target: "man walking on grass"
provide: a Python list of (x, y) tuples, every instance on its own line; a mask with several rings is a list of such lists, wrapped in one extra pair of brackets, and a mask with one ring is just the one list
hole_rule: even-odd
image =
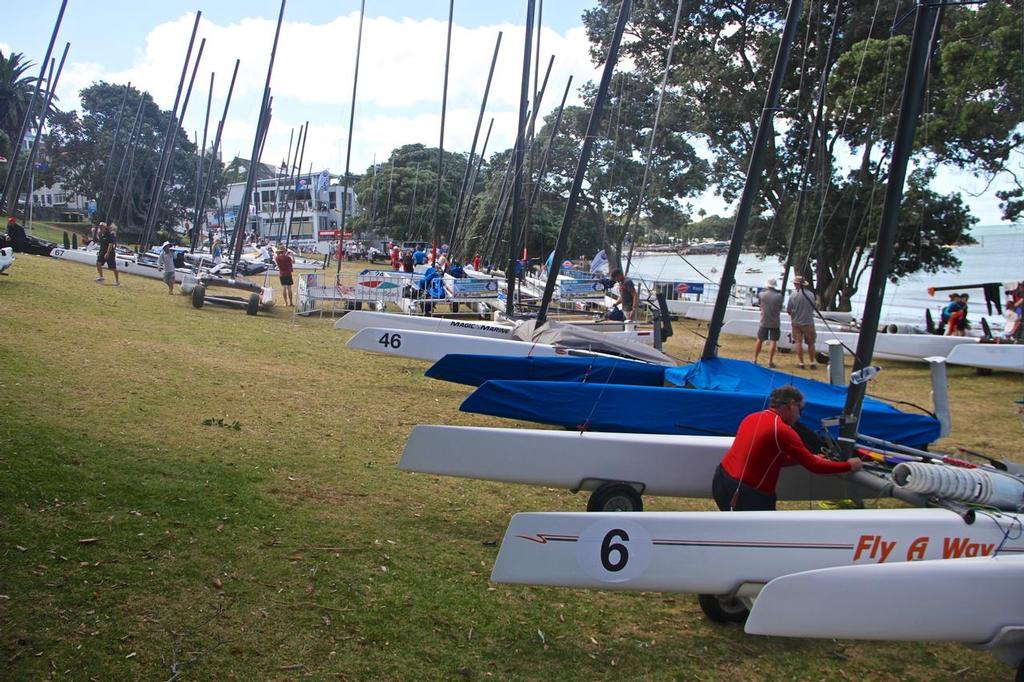
[(119, 275), (116, 262), (116, 235), (107, 223), (100, 223), (100, 229), (99, 250), (97, 253), (96, 265), (98, 276), (95, 281), (100, 284), (104, 283), (105, 279), (103, 275), (103, 266), (105, 263), (109, 270), (114, 273), (115, 281), (114, 286), (119, 286)]

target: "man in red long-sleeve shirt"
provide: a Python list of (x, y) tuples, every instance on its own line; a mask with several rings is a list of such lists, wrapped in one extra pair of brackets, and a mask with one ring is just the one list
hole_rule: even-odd
[(798, 421), (804, 405), (803, 394), (794, 386), (785, 386), (772, 391), (768, 409), (749, 415), (741, 422), (733, 444), (716, 470), (712, 488), (713, 496), (721, 511), (776, 510), (775, 491), (781, 467), (798, 464), (817, 474), (832, 474), (860, 471), (861, 460), (834, 461), (812, 454), (805, 446), (792, 426)]

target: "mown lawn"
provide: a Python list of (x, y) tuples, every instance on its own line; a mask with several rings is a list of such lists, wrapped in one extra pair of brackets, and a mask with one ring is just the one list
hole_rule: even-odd
[[(394, 468), (406, 437), (415, 423), (508, 425), (457, 411), (468, 389), (423, 378), (426, 363), (351, 352), (328, 320), (294, 319), (284, 308), (252, 318), (233, 310), (193, 309), (184, 297), (169, 297), (160, 281), (125, 276), (120, 288), (96, 285), (91, 267), (19, 255), (9, 277), (0, 277), (0, 679), (147, 679), (489, 679), (1010, 679), (1011, 673), (987, 655), (955, 645), (807, 641), (753, 637), (705, 622), (691, 595), (630, 594), (494, 585), (487, 580), (505, 524), (516, 510), (581, 510), (585, 498), (570, 492), (403, 473)], [(977, 376), (972, 369), (950, 368), (955, 437), (945, 442), (1022, 459), (1022, 425), (1012, 400), (1021, 396), (1020, 376)], [(920, 366), (889, 364), (872, 391), (928, 405), (927, 372)], [(698, 354), (703, 329), (679, 324), (668, 349), (685, 360)], [(708, 501), (647, 498), (649, 509), (710, 509)], [(746, 358), (750, 342), (725, 338), (723, 354)]]

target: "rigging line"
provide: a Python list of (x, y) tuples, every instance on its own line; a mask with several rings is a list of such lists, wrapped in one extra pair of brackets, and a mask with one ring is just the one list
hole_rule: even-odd
[[(808, 268), (823, 227), (821, 222), (831, 185), (829, 179), (823, 177), (819, 186), (823, 188), (819, 209), (818, 216), (801, 270), (805, 272)], [(850, 95), (850, 99), (845, 112), (842, 116), (842, 123), (838, 135), (839, 139), (844, 136), (851, 119), (853, 106), (860, 86), (868, 51), (864, 50), (859, 61), (852, 91)], [(881, 0), (876, 1), (867, 32), (869, 38), (874, 32), (881, 6)], [(825, 170), (823, 163), (822, 174)], [(888, 65), (888, 55), (886, 63)], [(824, 146), (824, 137), (822, 141)]]
[[(634, 212), (637, 216), (639, 222), (639, 216), (644, 207), (644, 198), (653, 158), (653, 149), (660, 119), (672, 59), (677, 36), (681, 13), (683, 5), (683, 0), (678, 0), (673, 26), (672, 34), (670, 39), (653, 123), (647, 153), (647, 158)], [(630, 243), (630, 247), (625, 269), (625, 274), (629, 274), (633, 253), (633, 249), (636, 239), (635, 234)]]

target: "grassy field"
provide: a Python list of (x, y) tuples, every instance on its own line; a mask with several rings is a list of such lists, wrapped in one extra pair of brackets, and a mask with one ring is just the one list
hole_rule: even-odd
[[(253, 318), (233, 310), (192, 308), (183, 296), (169, 297), (160, 281), (126, 276), (120, 288), (96, 285), (88, 266), (22, 255), (0, 283), (0, 679), (294, 679), (390, 680), (509, 679), (583, 680), (600, 679), (1010, 679), (1011, 673), (987, 655), (953, 645), (897, 644), (758, 638), (704, 621), (692, 595), (608, 593), (495, 585), (487, 581), (503, 530), (516, 510), (582, 510), (585, 498), (565, 491), (402, 473), (394, 468), (410, 428), (417, 423), (500, 425), (504, 422), (457, 412), (467, 388), (425, 379), (425, 363), (350, 352), (328, 320), (294, 320), (285, 308)], [(979, 377), (970, 369), (950, 368), (955, 437), (947, 442), (1024, 460), (1022, 429), (1013, 400), (1021, 396), (1020, 375)], [(872, 386), (875, 393), (928, 404), (927, 371), (917, 366), (890, 364)], [(680, 327), (668, 349), (682, 359), (693, 359), (700, 350), (699, 327)], [(646, 498), (650, 510), (710, 509), (708, 501)], [(747, 357), (750, 341), (726, 338), (723, 355)]]

